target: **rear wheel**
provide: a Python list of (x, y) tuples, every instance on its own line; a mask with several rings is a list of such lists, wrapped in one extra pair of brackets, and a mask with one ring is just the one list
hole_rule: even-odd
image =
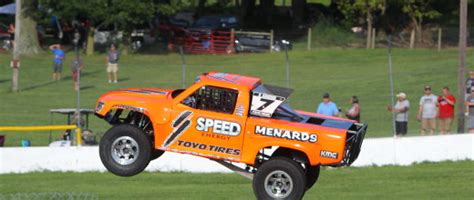
[(260, 166), (255, 174), (253, 181), (253, 188), (257, 199), (271, 199), (294, 200), (301, 199), (305, 191), (306, 179), (302, 167), (296, 162), (288, 158), (281, 157), (277, 157), (265, 162)]
[(107, 131), (100, 141), (99, 150), (101, 161), (108, 170), (113, 173), (120, 176), (133, 176), (143, 171), (147, 166), (151, 157), (152, 148), (150, 138), (140, 129), (128, 124), (122, 124), (113, 127)]
[(306, 190), (309, 190), (317, 181), (319, 177), (320, 171), (320, 166), (309, 166), (309, 164), (306, 168)]

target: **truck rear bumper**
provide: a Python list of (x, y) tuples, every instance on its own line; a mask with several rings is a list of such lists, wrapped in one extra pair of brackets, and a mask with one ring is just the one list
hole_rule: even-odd
[(352, 125), (356, 127), (350, 129), (347, 133), (346, 142), (344, 152), (344, 157), (341, 163), (332, 166), (350, 166), (358, 157), (361, 150), (362, 143), (364, 139), (366, 131), (367, 131), (368, 125), (364, 124), (354, 123), (356, 124)]

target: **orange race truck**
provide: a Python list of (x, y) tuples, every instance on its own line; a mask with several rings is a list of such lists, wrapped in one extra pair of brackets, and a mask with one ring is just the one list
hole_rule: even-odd
[(254, 193), (258, 199), (301, 199), (307, 189), (311, 188), (318, 179), (320, 166), (350, 166), (358, 156), (367, 126), (350, 120), (294, 110), (285, 102), (293, 90), (264, 84), (259, 78), (233, 74), (210, 72), (199, 76), (194, 84), (186, 89), (171, 90), (151, 88), (131, 88), (112, 91), (103, 95), (98, 99), (95, 110), (97, 116), (104, 119), (114, 126), (105, 133), (100, 142), (100, 158), (106, 168), (111, 172), (120, 176), (131, 176), (143, 171), (150, 161), (159, 157), (166, 151), (195, 155), (211, 159), (243, 175), (253, 178)]

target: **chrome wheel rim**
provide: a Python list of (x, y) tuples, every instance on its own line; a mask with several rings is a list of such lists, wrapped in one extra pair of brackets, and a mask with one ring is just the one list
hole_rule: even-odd
[(131, 164), (136, 161), (139, 155), (139, 146), (137, 142), (132, 138), (128, 136), (122, 136), (114, 140), (111, 147), (111, 153), (113, 160), (117, 163), (121, 165), (127, 165)]
[(264, 184), (265, 184), (265, 190), (267, 194), (273, 198), (278, 199), (282, 199), (288, 197), (291, 193), (293, 189), (293, 183), (292, 179), (289, 175), (289, 174), (283, 171), (279, 170), (272, 172), (266, 176)]

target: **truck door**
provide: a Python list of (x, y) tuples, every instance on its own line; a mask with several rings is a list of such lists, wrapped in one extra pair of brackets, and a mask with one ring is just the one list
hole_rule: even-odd
[(249, 94), (243, 94), (234, 89), (214, 86), (204, 85), (175, 106), (172, 115), (172, 129), (170, 134), (163, 144), (165, 148), (173, 149), (181, 152), (198, 153), (202, 156), (224, 158), (237, 161), (240, 157), (244, 134), (246, 118), (246, 111), (248, 107)]

